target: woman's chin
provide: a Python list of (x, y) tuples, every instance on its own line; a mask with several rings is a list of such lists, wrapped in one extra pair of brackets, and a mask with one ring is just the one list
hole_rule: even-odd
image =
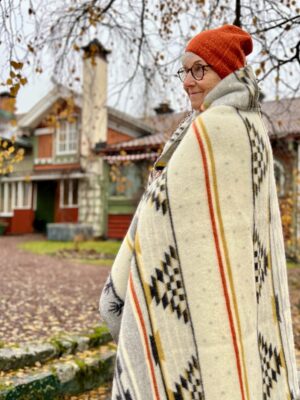
[(195, 102), (191, 101), (191, 103), (192, 109), (196, 111), (200, 111), (202, 103), (203, 102)]

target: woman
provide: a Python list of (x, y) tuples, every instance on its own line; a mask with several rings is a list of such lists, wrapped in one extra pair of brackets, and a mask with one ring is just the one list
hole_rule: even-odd
[(118, 344), (112, 399), (134, 399), (275, 400), (296, 399), (299, 394), (294, 349), (283, 240), (273, 168), (272, 152), (266, 130), (262, 122), (258, 100), (259, 92), (251, 67), (246, 66), (245, 56), (252, 52), (252, 40), (249, 34), (234, 26), (226, 25), (220, 28), (202, 32), (188, 43), (183, 59), (183, 67), (178, 72), (195, 112), (172, 136), (154, 167), (154, 173), (115, 261), (109, 278), (101, 295), (100, 310)]

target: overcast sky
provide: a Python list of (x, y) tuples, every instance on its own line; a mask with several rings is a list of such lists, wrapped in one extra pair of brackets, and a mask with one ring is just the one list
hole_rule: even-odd
[[(51, 69), (46, 70), (41, 74), (35, 75), (28, 69), (25, 71), (28, 78), (28, 84), (21, 88), (17, 98), (17, 113), (25, 113), (39, 101), (44, 96), (50, 91), (53, 86), (51, 79)], [(119, 102), (115, 101), (110, 94), (116, 80), (115, 76), (120, 76), (122, 70), (127, 68), (123, 61), (122, 55), (117, 55), (115, 51), (108, 58), (110, 67), (108, 70), (109, 87), (108, 98), (108, 104), (134, 115), (138, 109), (136, 106), (138, 98), (139, 105), (143, 99), (139, 99), (137, 95), (140, 89), (137, 83), (130, 93), (125, 93)], [(157, 106), (160, 101), (171, 101), (171, 106), (178, 111), (186, 108), (188, 103), (181, 84), (179, 80), (173, 80), (170, 86), (175, 90), (175, 94), (168, 89), (158, 87), (156, 93), (156, 97), (151, 99), (150, 110)], [(272, 99), (275, 97), (274, 80), (271, 80), (262, 87), (267, 99)], [(27, 8), (30, 0), (22, 0), (22, 9), (24, 6), (24, 15), (22, 15), (23, 21), (28, 15)], [(43, 56), (44, 65), (50, 64), (51, 58), (50, 53)], [(254, 52), (249, 58), (250, 63), (260, 49), (256, 48)], [(174, 65), (174, 70), (169, 72), (174, 74), (179, 67), (179, 62), (178, 65)], [(135, 97), (131, 95), (134, 90)], [(27, 29), (26, 22), (25, 20), (25, 28)]]

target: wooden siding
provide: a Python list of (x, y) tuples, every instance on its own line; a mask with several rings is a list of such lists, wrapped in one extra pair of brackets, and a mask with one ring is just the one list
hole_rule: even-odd
[(65, 222), (72, 223), (70, 222), (74, 223), (78, 222), (78, 207), (73, 207), (71, 208), (59, 208), (55, 210), (55, 222), (58, 223)]
[(123, 239), (130, 225), (133, 215), (134, 214), (127, 214), (119, 215), (109, 214), (108, 217), (108, 232), (107, 234), (109, 239)]
[(53, 154), (53, 135), (51, 134), (47, 134), (43, 135), (37, 136), (38, 158), (52, 158)]
[(78, 163), (72, 163), (70, 164), (58, 164), (40, 165), (36, 165), (35, 164), (34, 169), (39, 171), (56, 170), (80, 170), (80, 164)]
[(132, 140), (132, 137), (126, 134), (118, 132), (110, 128), (108, 128), (107, 137), (107, 144), (110, 145), (121, 142), (125, 141)]
[(22, 234), (33, 233), (34, 229), (33, 228), (34, 215), (34, 211), (30, 209), (29, 210), (21, 209), (14, 209), (14, 214), (11, 220), (10, 227), (10, 232), (8, 233), (15, 234)]

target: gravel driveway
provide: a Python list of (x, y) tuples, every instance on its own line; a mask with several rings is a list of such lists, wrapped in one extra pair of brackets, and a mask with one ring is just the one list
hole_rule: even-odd
[(14, 237), (5, 236), (0, 238), (0, 340), (9, 343), (29, 341), (52, 336), (62, 331), (71, 332), (80, 332), (99, 324), (98, 304), (100, 293), (109, 271), (110, 267), (105, 266), (87, 265), (51, 256), (31, 254), (18, 248), (18, 244), (25, 241), (45, 240), (40, 234)]
[[(27, 235), (15, 237), (0, 237), (0, 341), (11, 343), (34, 340), (51, 336), (63, 331), (71, 333), (81, 332), (100, 323), (98, 311), (99, 296), (110, 269), (106, 266), (86, 265), (52, 256), (36, 255), (26, 252), (18, 248), (18, 244), (25, 241), (44, 240), (42, 235)], [(300, 366), (300, 268), (289, 271), (289, 283), (292, 308), (295, 342)]]

